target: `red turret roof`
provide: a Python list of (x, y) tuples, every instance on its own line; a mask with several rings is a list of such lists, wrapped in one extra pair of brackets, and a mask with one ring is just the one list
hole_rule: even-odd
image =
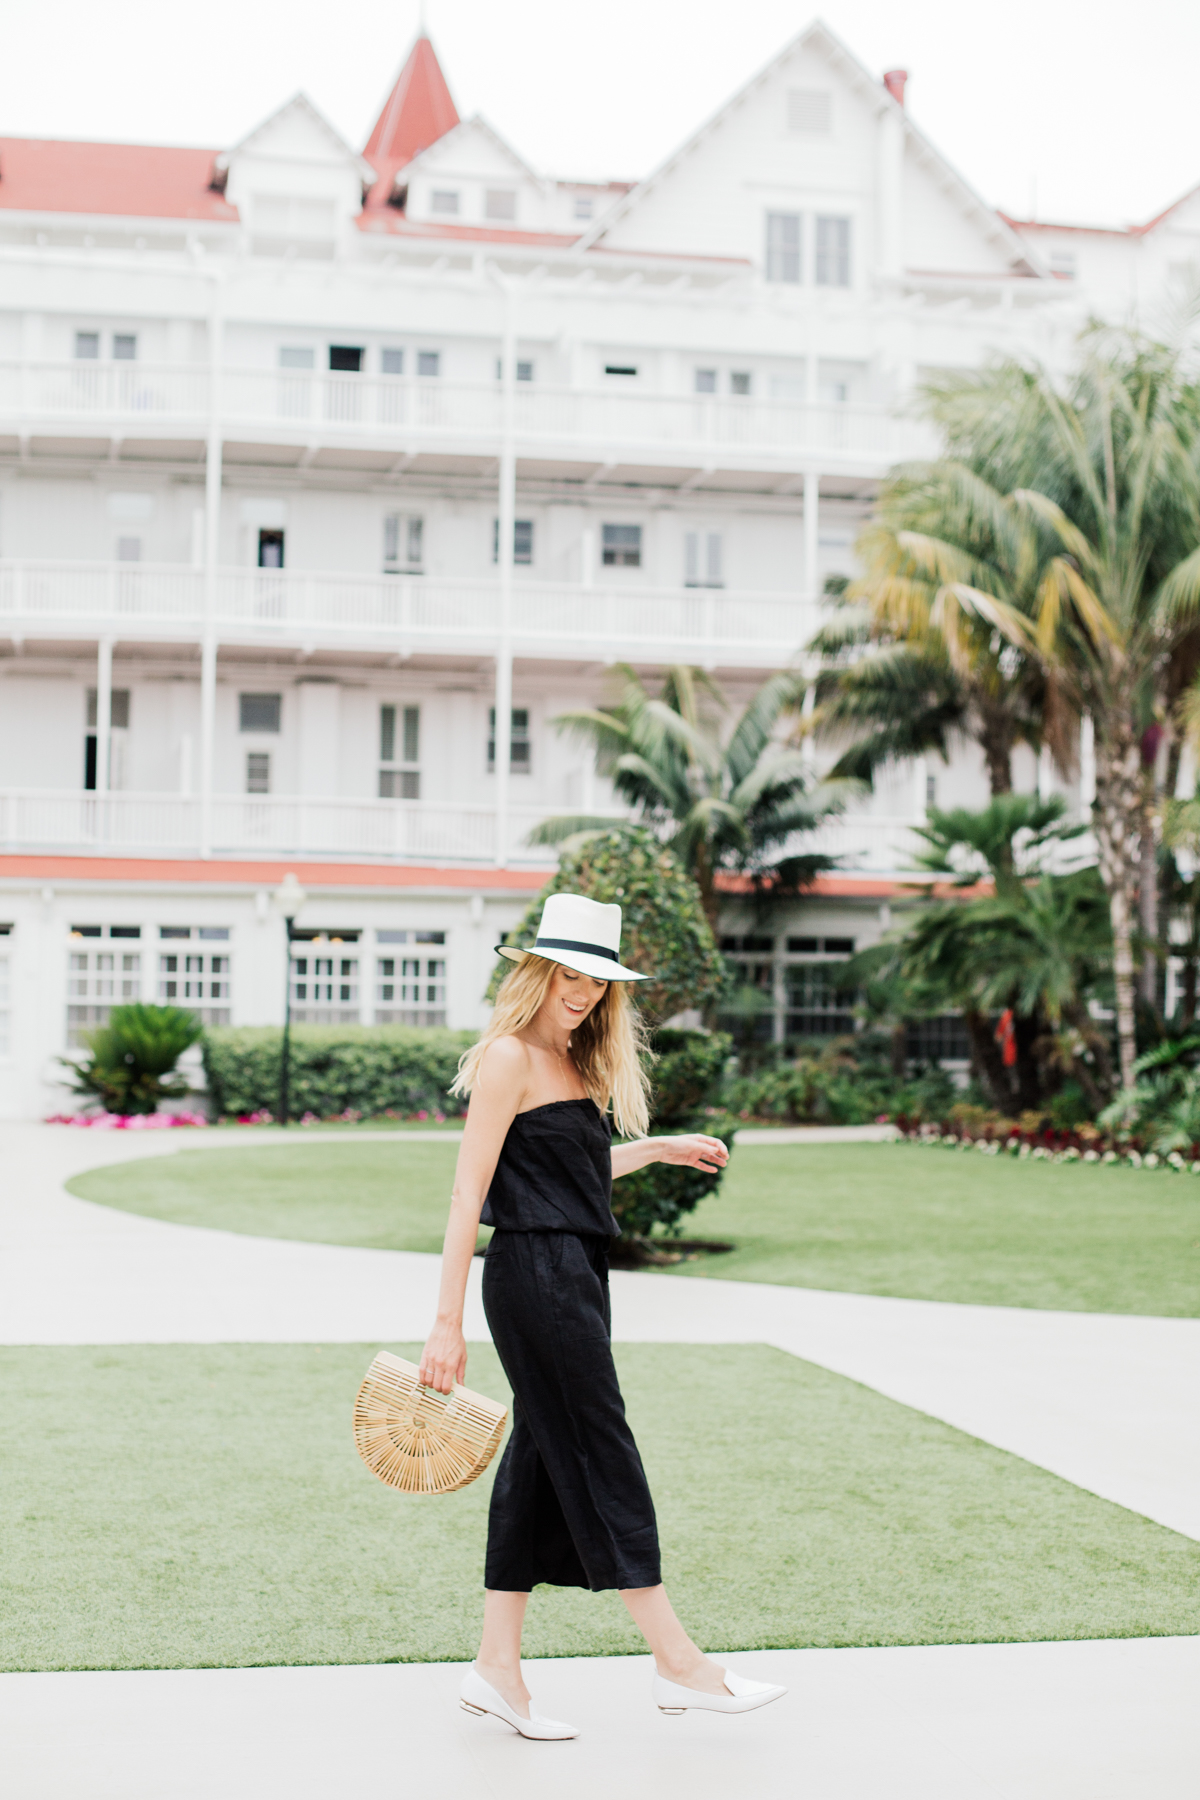
[(366, 144), (364, 155), (378, 173), (379, 179), (369, 198), (368, 205), (386, 205), (396, 171), (409, 163), (412, 158), (461, 122), (430, 39), (423, 35), (417, 38)]

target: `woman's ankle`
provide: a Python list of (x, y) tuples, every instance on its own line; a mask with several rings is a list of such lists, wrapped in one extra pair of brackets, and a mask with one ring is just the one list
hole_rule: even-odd
[(655, 1657), (656, 1671), (665, 1679), (684, 1686), (697, 1672), (705, 1666), (707, 1659), (702, 1651), (695, 1645), (691, 1645), (685, 1650), (681, 1650), (669, 1657), (665, 1655)]

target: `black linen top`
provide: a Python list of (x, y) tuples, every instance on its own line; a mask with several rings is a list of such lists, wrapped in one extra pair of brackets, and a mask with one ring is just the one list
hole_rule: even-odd
[(505, 1138), (480, 1221), (502, 1231), (555, 1231), (616, 1237), (620, 1229), (611, 1211), (611, 1123), (590, 1098), (552, 1102), (517, 1115)]

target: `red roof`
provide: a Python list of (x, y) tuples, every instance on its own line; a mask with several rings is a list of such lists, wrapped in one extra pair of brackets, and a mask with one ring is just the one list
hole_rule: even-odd
[(424, 35), (418, 36), (365, 147), (364, 154), (380, 178), (367, 200), (367, 206), (386, 206), (397, 170), (407, 165), (414, 157), (461, 122), (430, 40)]
[(206, 149), (0, 138), (0, 207), (25, 211), (189, 219), (236, 222), (238, 211), (210, 186), (216, 152)]
[(289, 870), (306, 886), (341, 888), (419, 888), (515, 891), (539, 891), (548, 878), (548, 870), (412, 866), (406, 865), (305, 862), (301, 860), (266, 862), (36, 854), (0, 854), (0, 880), (34, 880), (200, 883), (268, 887), (280, 882)]

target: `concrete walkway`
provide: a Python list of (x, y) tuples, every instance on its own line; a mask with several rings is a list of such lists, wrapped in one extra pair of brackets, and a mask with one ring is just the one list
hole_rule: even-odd
[(568, 1659), (526, 1665), (539, 1709), (580, 1725), (580, 1738), (560, 1744), (525, 1743), (500, 1724), (472, 1719), (456, 1708), (459, 1665), (433, 1665), (0, 1676), (0, 1784), (7, 1800), (340, 1800), (369, 1795), (394, 1800), (615, 1800), (971, 1800), (1194, 1800), (1200, 1759), (1200, 1639), (1151, 1640), (839, 1651), (781, 1651), (738, 1655), (732, 1666), (790, 1686), (787, 1698), (747, 1717), (661, 1716), (650, 1702), (648, 1658)]

